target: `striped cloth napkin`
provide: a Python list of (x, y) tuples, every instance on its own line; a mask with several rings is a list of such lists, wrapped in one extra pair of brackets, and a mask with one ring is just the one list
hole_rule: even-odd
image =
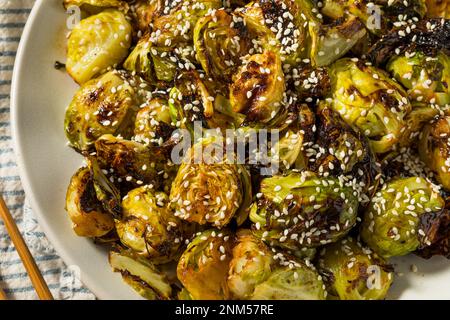
[[(95, 297), (90, 291), (83, 286), (76, 276), (76, 269), (66, 265), (57, 254), (41, 230), (31, 210), (26, 203), (26, 198), (20, 180), (15, 160), (11, 138), (10, 109), (10, 91), (11, 79), (15, 57), (21, 34), (35, 0), (0, 0), (0, 190), (40, 269), (55, 299), (94, 299)], [(27, 275), (19, 257), (6, 231), (2, 222), (0, 222), (0, 286), (11, 299), (37, 299), (37, 296)]]

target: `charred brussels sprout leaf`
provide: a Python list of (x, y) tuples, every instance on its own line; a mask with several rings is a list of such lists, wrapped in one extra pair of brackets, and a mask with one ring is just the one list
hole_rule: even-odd
[(116, 230), (122, 243), (137, 253), (141, 255), (149, 257), (153, 263), (164, 263), (176, 258), (183, 240), (182, 227), (181, 222), (171, 213), (167, 206), (168, 202), (168, 196), (162, 192), (156, 192), (146, 186), (131, 190), (122, 202), (123, 214), (122, 219), (116, 221)]
[(130, 7), (130, 15), (133, 19), (133, 24), (137, 29), (143, 33), (147, 32), (149, 30), (149, 26), (152, 21), (154, 15), (158, 13), (158, 9), (160, 9), (160, 1), (156, 0), (135, 0)]
[(169, 299), (172, 294), (172, 289), (165, 275), (160, 271), (148, 260), (138, 256), (133, 251), (117, 248), (109, 252), (109, 262), (114, 271), (122, 273), (123, 280), (127, 283), (142, 296), (145, 298), (155, 300)]
[(367, 65), (360, 61), (355, 61), (348, 59), (342, 59), (332, 65), (330, 73), (332, 85), (332, 100), (331, 107), (351, 126), (358, 129), (368, 138), (373, 151), (377, 153), (384, 153), (390, 151), (401, 138), (405, 129), (404, 116), (412, 109), (405, 91), (383, 71), (374, 67)]
[(351, 237), (325, 247), (320, 255), (318, 265), (319, 271), (323, 276), (327, 285), (328, 292), (341, 300), (380, 300), (384, 299), (394, 279), (393, 268), (369, 249), (365, 247)]
[(192, 146), (184, 158), (172, 185), (170, 196), (175, 215), (186, 221), (195, 222), (202, 225), (211, 224), (219, 228), (227, 225), (234, 217), (240, 225), (245, 220), (248, 214), (248, 207), (251, 201), (252, 194), (249, 174), (244, 166), (230, 163), (225, 159), (220, 159), (217, 163), (213, 152), (223, 152), (223, 140), (205, 139)]
[(427, 13), (427, 17), (432, 18), (442, 18), (449, 19), (450, 17), (450, 4), (448, 1), (438, 0), (426, 0)]
[[(131, 137), (133, 126), (135, 116), (139, 105), (143, 103), (148, 93), (148, 87), (140, 78), (134, 77), (122, 72), (113, 71), (105, 74), (84, 84), (76, 93), (65, 114), (65, 129), (66, 135), (72, 147), (81, 152), (89, 150), (97, 139), (104, 134), (121, 135), (125, 137)], [(141, 84), (144, 88), (139, 88)]]
[(341, 239), (355, 225), (358, 207), (358, 197), (354, 195), (354, 189), (345, 186), (337, 179), (332, 177), (324, 178), (309, 171), (304, 171), (300, 173), (292, 173), (286, 176), (276, 176), (262, 180), (261, 185), (261, 197), (251, 205), (250, 219), (254, 224), (254, 230), (256, 234), (269, 244), (296, 251), (306, 247), (313, 248)]
[(66, 203), (65, 207), (73, 224), (73, 229), (78, 236), (89, 237), (100, 237), (105, 235), (114, 229), (114, 221), (112, 216), (103, 209), (102, 205), (97, 199), (90, 171), (88, 168), (84, 167), (78, 170), (71, 179), (66, 196)]
[(191, 295), (194, 300), (228, 300), (230, 296), (227, 284), (227, 277), (234, 239), (232, 234), (228, 231), (224, 230), (221, 231), (209, 230), (201, 233), (194, 238), (180, 258), (177, 268), (177, 274), (178, 278)]
[(405, 255), (419, 249), (431, 245), (430, 238), (423, 228), (421, 221), (426, 218), (429, 214), (439, 213), (444, 208), (444, 201), (436, 190), (433, 185), (422, 178), (414, 177), (409, 178), (401, 178), (393, 180), (385, 184), (381, 189), (373, 198), (364, 215), (363, 223), (361, 227), (361, 236), (363, 241), (372, 249), (383, 258), (387, 258)]
[(450, 191), (450, 147), (448, 138), (450, 134), (450, 117), (446, 116), (437, 119), (431, 123), (426, 125), (422, 131), (418, 147), (419, 147), (419, 153), (421, 158), (431, 170), (433, 170), (436, 174), (437, 179), (447, 191)]
[(221, 9), (214, 12), (198, 20), (194, 30), (194, 43), (198, 60), (205, 71), (209, 76), (221, 81), (230, 82), (233, 75), (241, 63), (241, 57), (245, 56), (250, 51), (251, 40), (248, 31), (241, 20)]
[(275, 261), (272, 256), (273, 255), (271, 251), (260, 239), (256, 237), (248, 230), (240, 230), (237, 235), (237, 243), (232, 251), (232, 258), (230, 264), (228, 279), (227, 281), (229, 289), (233, 297), (239, 299), (247, 299), (253, 294), (256, 285), (266, 280), (270, 275), (273, 270), (273, 265)]
[(109, 174), (109, 178), (117, 182), (119, 186), (127, 191), (130, 189), (139, 187), (143, 185), (151, 185), (156, 189), (162, 186), (164, 178), (164, 173), (170, 172), (170, 163), (166, 160), (165, 155), (162, 150), (156, 147), (147, 147), (142, 144), (136, 142), (115, 137), (111, 135), (104, 135), (95, 142), (96, 156), (101, 169), (105, 170)]
[(134, 136), (135, 141), (143, 143), (147, 145), (152, 144), (157, 145), (161, 145), (170, 138), (174, 128), (172, 124), (168, 102), (165, 98), (155, 98), (148, 102), (146, 106), (142, 107), (137, 114), (135, 123)]
[(114, 67), (119, 64), (126, 58), (131, 42), (131, 34), (132, 28), (130, 24), (123, 13), (117, 10), (108, 9), (96, 15), (84, 19), (71, 31), (68, 42), (66, 69), (68, 72), (77, 83), (82, 84), (94, 77), (102, 73), (109, 67)]
[(283, 96), (285, 89), (284, 75), (282, 69), (281, 60), (278, 54), (268, 50), (267, 52), (250, 56), (234, 77), (233, 82), (230, 88), (230, 100), (231, 106), (234, 112), (246, 114), (246, 121), (251, 123), (255, 122), (266, 123), (272, 120), (281, 112)]

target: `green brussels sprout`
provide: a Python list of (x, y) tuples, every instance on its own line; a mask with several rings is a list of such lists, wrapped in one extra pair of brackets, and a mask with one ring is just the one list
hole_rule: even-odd
[(200, 233), (190, 242), (187, 248), (180, 258), (177, 267), (177, 277), (189, 293), (194, 300), (224, 300), (229, 299), (230, 295), (227, 283), (227, 277), (232, 248), (234, 243), (233, 235), (228, 230), (208, 230)]
[(66, 68), (67, 71), (77, 83), (82, 84), (102, 73), (110, 67), (114, 67), (121, 63), (126, 57), (131, 44), (131, 37), (132, 27), (122, 12), (117, 10), (109, 9), (80, 21), (70, 33), (68, 41)]
[(145, 185), (151, 185), (156, 189), (160, 188), (171, 172), (171, 163), (166, 158), (164, 150), (156, 147), (146, 146), (137, 142), (123, 139), (109, 135), (102, 135), (95, 143), (96, 157), (100, 167), (109, 175), (109, 179), (119, 184), (121, 191), (129, 192), (128, 190)]
[(249, 53), (252, 45), (250, 35), (242, 20), (222, 9), (219, 9), (198, 20), (194, 30), (194, 42), (197, 58), (206, 74), (220, 81), (230, 83), (233, 75), (241, 64), (241, 58)]
[(363, 222), (361, 228), (361, 237), (364, 242), (379, 255), (386, 259), (392, 257), (405, 255), (418, 249), (431, 245), (429, 235), (423, 230), (421, 220), (428, 215), (440, 212), (444, 206), (444, 201), (434, 186), (423, 178), (415, 177), (408, 178), (400, 178), (392, 180), (383, 185), (381, 189), (373, 197), (369, 206), (364, 214)]
[(348, 237), (336, 243), (326, 246), (322, 251), (318, 261), (318, 267), (319, 271), (323, 276), (327, 285), (327, 289), (331, 296), (337, 297), (341, 300), (379, 300), (384, 299), (393, 281), (393, 268), (369, 249), (350, 237)]
[(332, 91), (331, 107), (351, 126), (360, 130), (369, 140), (372, 150), (377, 154), (389, 152), (399, 141), (405, 128), (404, 116), (411, 110), (411, 105), (404, 90), (383, 71), (359, 61), (348, 59), (341, 59), (333, 64), (330, 69)]
[(282, 61), (287, 65), (296, 65), (303, 59), (310, 59), (312, 64), (320, 66), (328, 64), (341, 57), (353, 47), (357, 41), (365, 35), (365, 30), (362, 24), (355, 18), (337, 22), (332, 25), (324, 25), (318, 12), (310, 0), (287, 1), (283, 0), (258, 0), (250, 3), (244, 7), (237, 10), (236, 14), (242, 18), (247, 27), (256, 37), (258, 44), (256, 48), (261, 47), (266, 50), (274, 51), (279, 53)]
[(297, 261), (290, 266), (283, 267), (275, 271), (269, 276), (267, 280), (257, 285), (251, 299), (254, 300), (323, 300), (326, 298), (327, 294), (322, 278), (315, 269)]
[(73, 229), (78, 236), (87, 237), (100, 237), (105, 235), (114, 229), (114, 219), (109, 213), (104, 210), (101, 203), (97, 200), (93, 182), (89, 168), (85, 167), (81, 167), (71, 178), (67, 191), (65, 208), (73, 224)]
[(443, 186), (446, 191), (450, 191), (450, 159), (450, 148), (448, 140), (450, 132), (450, 116), (445, 116), (437, 119), (431, 123), (427, 124), (422, 130), (418, 146), (420, 157), (430, 169), (434, 172), (439, 183)]
[(187, 288), (182, 288), (177, 295), (177, 299), (180, 300), (193, 300), (191, 295), (190, 294), (186, 289)]
[(139, 188), (131, 190), (124, 198), (122, 202), (123, 214), (122, 219), (116, 221), (116, 230), (121, 242), (138, 254), (144, 256), (149, 257), (153, 263), (165, 263), (170, 261), (177, 257), (179, 250), (184, 239), (183, 238), (181, 221), (174, 217), (167, 206), (169, 200), (167, 195), (162, 192), (156, 192), (147, 186), (144, 186)]
[(153, 18), (152, 24), (150, 41), (158, 47), (164, 47), (179, 46), (186, 43), (192, 42), (194, 30), (194, 28), (198, 20), (206, 15), (210, 12), (218, 9), (223, 6), (222, 1), (218, 0), (187, 0), (185, 1), (174, 1), (169, 5), (165, 4), (163, 10), (159, 10), (160, 14), (156, 14)]
[(155, 300), (167, 300), (171, 298), (172, 293), (172, 289), (165, 275), (154, 266), (151, 262), (144, 258), (138, 256), (132, 251), (119, 248), (115, 248), (109, 252), (109, 261), (112, 268), (115, 272), (120, 272), (124, 281), (128, 284), (138, 293), (146, 299)]
[(104, 134), (122, 135), (127, 138), (132, 136), (133, 125), (134, 119), (139, 106), (144, 102), (148, 93), (146, 84), (140, 78), (131, 76), (123, 72), (113, 71), (105, 74), (84, 84), (76, 93), (66, 111), (65, 118), (65, 133), (72, 147), (81, 152), (89, 150), (97, 139)]
[(137, 73), (146, 80), (153, 84), (157, 84), (159, 80), (168, 82), (173, 81), (177, 67), (177, 61), (180, 59), (172, 53), (173, 49), (164, 47), (155, 47), (150, 41), (150, 34), (146, 33), (141, 39), (125, 61), (123, 65), (126, 70)]
[(161, 98), (154, 98), (148, 102), (146, 106), (142, 107), (137, 114), (135, 124), (134, 135), (133, 139), (138, 142), (143, 143), (146, 145), (152, 144), (157, 145), (161, 145), (170, 138), (174, 129), (172, 125), (170, 112), (167, 99)]
[(221, 139), (205, 138), (191, 147), (185, 156), (172, 185), (170, 196), (175, 215), (186, 221), (195, 222), (201, 225), (210, 224), (219, 228), (226, 226), (234, 217), (238, 225), (242, 224), (248, 216), (248, 207), (251, 203), (252, 193), (249, 173), (244, 166), (231, 163), (224, 159), (217, 162), (207, 154), (203, 154), (203, 159), (198, 159), (198, 152), (205, 153), (209, 150), (224, 150), (224, 143)]
[(231, 294), (233, 298), (242, 299), (247, 299), (252, 296), (256, 285), (266, 280), (270, 275), (273, 270), (274, 261), (273, 254), (269, 248), (258, 238), (253, 235), (250, 230), (239, 230), (237, 234), (236, 244), (232, 251), (232, 258), (230, 264), (227, 283)]
[(250, 123), (256, 122), (263, 123), (267, 123), (273, 119), (280, 113), (282, 108), (283, 96), (285, 89), (285, 84), (281, 61), (279, 54), (271, 51), (267, 51), (261, 54), (251, 55), (233, 78), (233, 82), (230, 87), (230, 101), (233, 112), (242, 113), (246, 115), (246, 121)]
[(450, 104), (450, 88), (447, 86), (450, 81), (450, 59), (444, 52), (439, 52), (434, 56), (426, 56), (422, 51), (417, 51), (412, 54), (406, 55), (395, 56), (391, 58), (387, 65), (387, 69), (399, 83), (401, 83), (407, 90), (408, 95), (412, 102), (431, 104), (435, 104), (439, 106), (444, 106)]
[(304, 171), (300, 173), (293, 172), (286, 176), (275, 176), (261, 180), (260, 194), (257, 201), (253, 203), (250, 209), (250, 220), (254, 223), (253, 228), (255, 233), (264, 241), (272, 245), (295, 251), (305, 248), (313, 248), (336, 241), (346, 235), (355, 224), (358, 208), (358, 200), (357, 193), (353, 188), (345, 186), (343, 182), (333, 177), (326, 178), (309, 171)]

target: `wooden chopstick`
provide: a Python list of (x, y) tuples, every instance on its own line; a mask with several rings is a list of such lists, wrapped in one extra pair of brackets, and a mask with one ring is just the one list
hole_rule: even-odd
[(8, 300), (7, 296), (6, 295), (2, 289), (0, 287), (0, 300)]
[(32, 283), (38, 295), (41, 300), (53, 300), (53, 297), (40, 271), (37, 266), (35, 261), (31, 254), (10, 213), (2, 197), (0, 195), (0, 216), (3, 220), (6, 228), (13, 243), (20, 257)]

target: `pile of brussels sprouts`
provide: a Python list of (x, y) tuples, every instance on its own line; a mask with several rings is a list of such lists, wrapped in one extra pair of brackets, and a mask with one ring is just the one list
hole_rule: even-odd
[[(110, 246), (109, 263), (137, 293), (148, 299), (385, 299), (394, 278), (394, 267), (388, 259), (413, 253), (428, 258), (437, 254), (450, 258), (450, 218), (447, 195), (450, 190), (450, 46), (450, 8), (442, 1), (253, 0), (64, 0), (65, 7), (78, 6), (82, 12), (81, 20), (68, 35), (66, 71), (80, 86), (66, 112), (65, 132), (71, 147), (85, 158), (85, 165), (74, 174), (67, 191), (66, 208), (76, 234)], [(272, 158), (278, 160), (280, 169), (269, 176), (261, 175), (262, 164), (238, 164), (232, 161), (195, 161), (195, 148), (228, 147), (226, 139), (207, 137), (194, 142), (180, 165), (171, 160), (171, 153), (181, 141), (176, 129), (192, 131), (197, 120), (205, 129), (280, 130), (280, 140), (269, 142)]]

